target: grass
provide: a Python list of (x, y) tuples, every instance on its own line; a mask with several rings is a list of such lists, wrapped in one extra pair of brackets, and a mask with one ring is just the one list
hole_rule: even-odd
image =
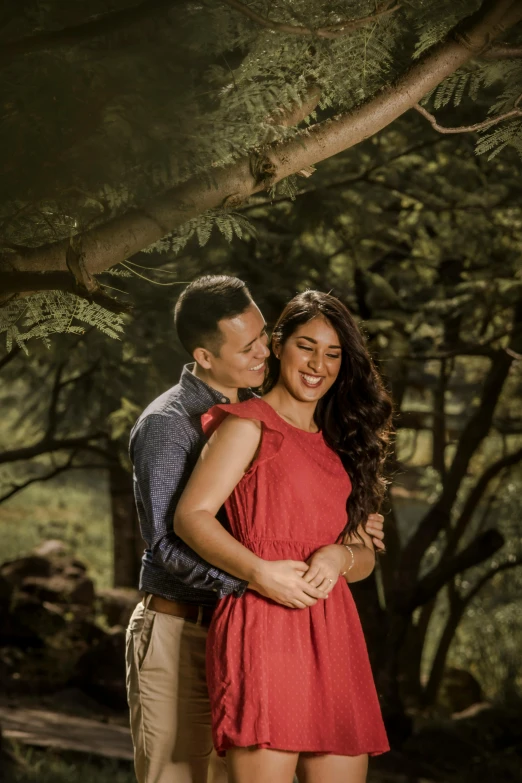
[(12, 749), (16, 762), (2, 779), (6, 783), (72, 783), (129, 783), (136, 783), (131, 763), (74, 754), (35, 749), (13, 744)]
[(58, 539), (65, 542), (74, 554), (88, 566), (89, 574), (94, 580), (98, 589), (108, 587), (112, 584), (113, 566), (113, 549), (110, 510), (110, 501), (105, 473), (101, 471), (91, 471), (83, 473), (77, 471), (56, 478), (49, 482), (32, 485), (0, 506), (1, 562), (23, 556), (47, 539)]

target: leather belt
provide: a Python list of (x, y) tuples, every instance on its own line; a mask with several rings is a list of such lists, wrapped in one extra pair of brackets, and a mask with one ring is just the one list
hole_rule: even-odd
[(168, 614), (176, 617), (180, 617), (190, 622), (196, 623), (205, 627), (209, 627), (214, 609), (214, 606), (207, 606), (178, 602), (155, 595), (151, 595), (147, 607), (151, 610), (156, 612)]

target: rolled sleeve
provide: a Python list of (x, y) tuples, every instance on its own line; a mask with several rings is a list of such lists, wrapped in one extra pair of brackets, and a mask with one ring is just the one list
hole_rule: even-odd
[(200, 453), (200, 447), (194, 445), (181, 417), (164, 416), (152, 413), (142, 420), (133, 435), (130, 452), (134, 467), (134, 488), (137, 502), (141, 509), (142, 535), (148, 546), (154, 562), (183, 584), (197, 589), (214, 591), (221, 597), (231, 594), (239, 596), (245, 592), (247, 583), (213, 566), (203, 559), (175, 534), (173, 527), (175, 509)]

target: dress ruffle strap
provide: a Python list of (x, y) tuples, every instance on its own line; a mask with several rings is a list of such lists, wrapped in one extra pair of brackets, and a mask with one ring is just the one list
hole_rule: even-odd
[(284, 424), (270, 406), (259, 398), (255, 398), (240, 403), (232, 404), (219, 404), (214, 406), (201, 417), (202, 429), (209, 439), (229, 414), (241, 418), (260, 421), (262, 425), (262, 436), (257, 456), (252, 464), (252, 468), (274, 457), (280, 450), (285, 437)]

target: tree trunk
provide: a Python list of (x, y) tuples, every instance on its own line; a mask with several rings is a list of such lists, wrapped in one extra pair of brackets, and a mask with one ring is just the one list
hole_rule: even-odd
[(431, 668), (429, 679), (422, 695), (422, 702), (423, 706), (429, 706), (435, 703), (442, 680), (446, 664), (447, 657), (451, 644), (461, 620), (465, 604), (461, 601), (454, 601), (451, 607), (448, 619), (442, 633)]
[[(151, 200), (140, 209), (132, 210), (82, 234), (81, 250), (85, 268), (91, 275), (101, 273), (155, 242), (188, 220), (217, 207), (235, 208), (255, 193), (268, 189), (278, 181), (348, 149), (380, 131), (411, 108), (429, 92), (522, 18), (522, 8), (512, 0), (486, 0), (480, 9), (463, 23), (458, 31), (417, 61), (396, 82), (349, 112), (310, 127), (294, 138), (270, 146), (227, 165), (213, 169), (207, 177), (196, 177)], [(45, 288), (45, 273), (68, 272), (66, 255), (70, 242), (68, 238), (10, 257), (10, 271), (2, 275), (2, 285), (5, 293), (28, 292)], [(54, 279), (53, 288), (60, 287)]]
[(118, 462), (114, 462), (109, 469), (109, 482), (111, 502), (113, 537), (114, 569), (114, 577), (113, 581), (115, 587), (138, 587), (141, 555), (145, 546), (141, 537), (132, 486), (132, 476)]

